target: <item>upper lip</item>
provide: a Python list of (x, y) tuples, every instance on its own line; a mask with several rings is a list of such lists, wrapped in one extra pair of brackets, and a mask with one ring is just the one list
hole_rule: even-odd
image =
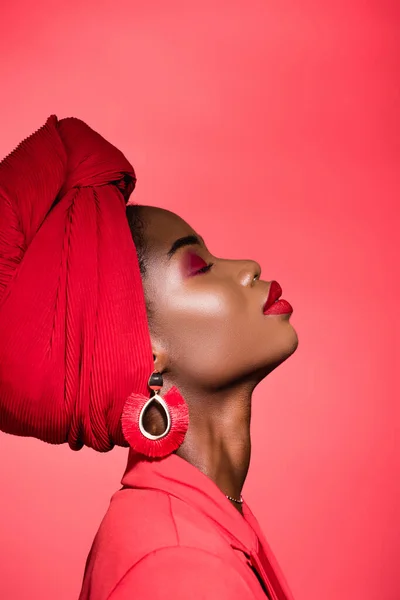
[(278, 282), (276, 281), (271, 281), (270, 285), (267, 299), (264, 305), (263, 310), (264, 313), (281, 297), (282, 293), (282, 289)]

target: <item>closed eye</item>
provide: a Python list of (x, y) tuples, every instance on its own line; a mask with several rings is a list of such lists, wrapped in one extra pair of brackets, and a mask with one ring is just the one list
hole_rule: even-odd
[(191, 250), (184, 255), (182, 263), (183, 274), (187, 277), (203, 274), (209, 271), (212, 267), (214, 263), (208, 263), (200, 256)]
[(197, 270), (195, 274), (202, 274), (207, 272), (211, 270), (211, 269), (214, 265), (214, 263), (210, 263), (200, 268), (202, 269)]

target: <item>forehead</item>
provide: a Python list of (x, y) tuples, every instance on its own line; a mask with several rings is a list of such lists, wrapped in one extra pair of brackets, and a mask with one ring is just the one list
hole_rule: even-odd
[(151, 252), (161, 252), (166, 254), (174, 242), (179, 238), (190, 235), (197, 235), (194, 229), (185, 221), (180, 217), (174, 213), (160, 208), (146, 206), (141, 208), (141, 217), (143, 221), (147, 249)]

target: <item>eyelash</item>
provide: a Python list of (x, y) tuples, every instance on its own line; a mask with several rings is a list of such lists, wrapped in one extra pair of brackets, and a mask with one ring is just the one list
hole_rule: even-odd
[(197, 271), (196, 270), (196, 275), (198, 274), (202, 274), (207, 272), (210, 271), (214, 264), (215, 263), (209, 263)]

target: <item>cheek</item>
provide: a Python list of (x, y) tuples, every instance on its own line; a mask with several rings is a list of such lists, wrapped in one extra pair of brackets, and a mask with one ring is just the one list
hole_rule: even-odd
[(211, 291), (204, 290), (194, 293), (178, 295), (180, 294), (172, 294), (173, 301), (167, 303), (166, 308), (171, 315), (178, 320), (184, 320), (190, 322), (194, 325), (209, 322), (215, 323), (228, 321), (238, 315), (240, 308), (243, 303), (242, 295), (229, 290), (221, 286), (219, 289), (214, 287)]
[(243, 295), (240, 290), (233, 290), (221, 285), (220, 289), (214, 285), (212, 291), (203, 290), (190, 293), (172, 293), (168, 295), (168, 300), (161, 303), (161, 297), (157, 303), (162, 308), (156, 317), (163, 334), (164, 341), (171, 356), (182, 364), (192, 362), (196, 368), (202, 371), (209, 370), (211, 365), (222, 356), (226, 356), (239, 341), (239, 334), (243, 329), (243, 324), (247, 317)]

